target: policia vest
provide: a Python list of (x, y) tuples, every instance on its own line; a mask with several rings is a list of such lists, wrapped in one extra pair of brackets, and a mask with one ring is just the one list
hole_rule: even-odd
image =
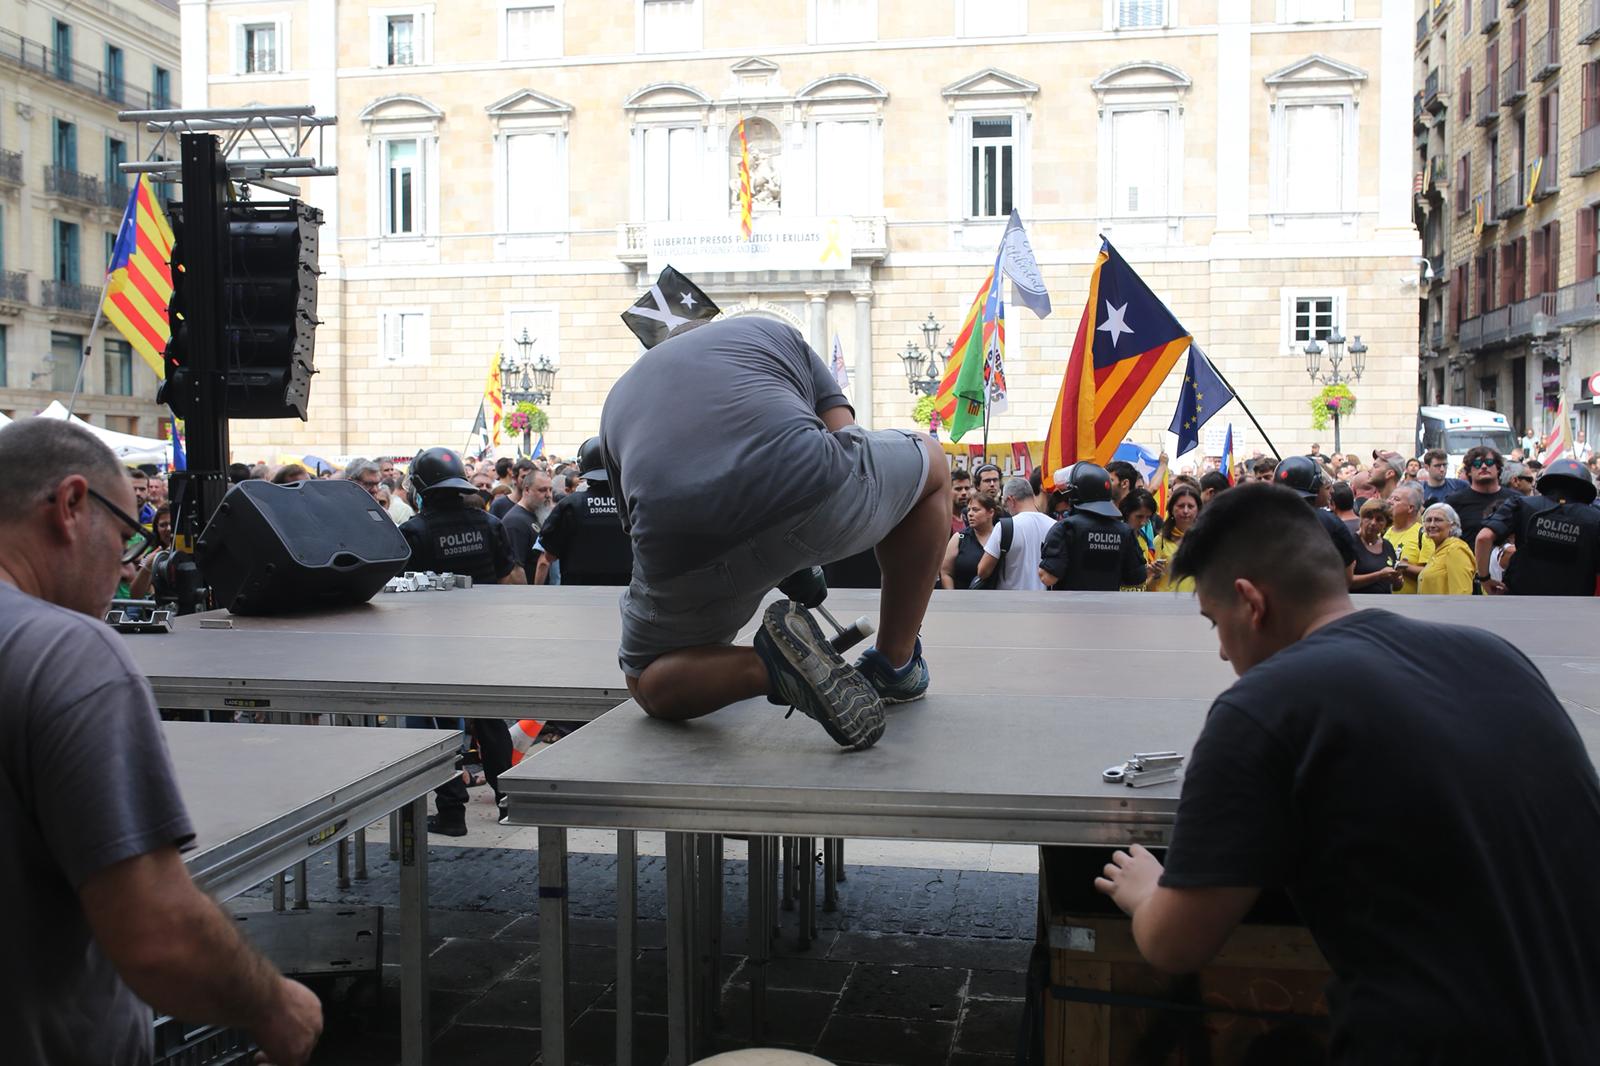
[(1517, 548), (1505, 573), (1506, 590), (1515, 595), (1593, 596), (1600, 567), (1600, 510), (1587, 503), (1572, 502), (1562, 503), (1542, 495), (1509, 499), (1486, 524), (1501, 540), (1507, 534), (1515, 536)]
[(408, 569), (467, 575), (478, 584), (495, 584), (511, 571), (513, 564), (509, 542), (500, 520), (478, 507), (468, 506), (462, 493), (447, 490), (427, 494), (423, 501), (423, 509), (399, 527), (412, 551)]
[(617, 501), (611, 490), (609, 481), (595, 481), (587, 488), (563, 497), (548, 516), (540, 534), (540, 544), (560, 563), (562, 585), (598, 585), (627, 586), (631, 581), (633, 558), (631, 540), (622, 523)]
[(1121, 520), (1083, 511), (1072, 511), (1051, 528), (1042, 545), (1040, 567), (1057, 577), (1055, 590), (1114, 591), (1126, 586), (1142, 586), (1146, 578), (1145, 563), (1134, 532)]

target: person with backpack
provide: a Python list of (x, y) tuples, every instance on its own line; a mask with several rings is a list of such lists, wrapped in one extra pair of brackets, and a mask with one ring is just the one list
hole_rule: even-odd
[(1056, 523), (1037, 509), (1035, 495), (1027, 480), (1014, 477), (1004, 481), (1002, 492), (1009, 515), (1001, 518), (984, 546), (984, 557), (978, 562), (976, 587), (1018, 591), (1043, 591), (1045, 587), (1038, 574), (1044, 539)]

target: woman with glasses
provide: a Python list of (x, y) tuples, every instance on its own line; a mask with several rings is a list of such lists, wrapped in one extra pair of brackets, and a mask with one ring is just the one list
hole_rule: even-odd
[(1435, 552), (1418, 577), (1418, 592), (1425, 595), (1434, 594), (1469, 595), (1473, 592), (1476, 569), (1474, 552), (1461, 537), (1461, 521), (1453, 507), (1448, 504), (1438, 503), (1426, 508), (1422, 522), (1424, 533), (1435, 545)]

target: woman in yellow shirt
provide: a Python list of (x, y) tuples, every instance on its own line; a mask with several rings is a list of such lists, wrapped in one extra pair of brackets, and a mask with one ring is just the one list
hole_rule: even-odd
[(1153, 551), (1155, 558), (1145, 588), (1150, 591), (1194, 591), (1194, 579), (1187, 577), (1176, 583), (1169, 583), (1167, 576), (1172, 558), (1176, 553), (1183, 536), (1194, 524), (1201, 506), (1199, 491), (1188, 483), (1179, 483), (1172, 486), (1168, 501), (1166, 519), (1154, 540)]
[(1418, 593), (1423, 594), (1472, 594), (1477, 564), (1473, 551), (1462, 539), (1459, 516), (1452, 506), (1436, 502), (1424, 512), (1422, 524), (1425, 536), (1435, 544), (1434, 555), (1423, 568), (1418, 579)]

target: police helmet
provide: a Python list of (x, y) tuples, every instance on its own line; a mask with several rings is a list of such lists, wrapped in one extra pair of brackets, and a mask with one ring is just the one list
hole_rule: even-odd
[(1112, 501), (1113, 497), (1110, 475), (1105, 468), (1095, 463), (1083, 461), (1075, 463), (1066, 473), (1066, 483), (1067, 497), (1074, 510), (1081, 510), (1116, 518), (1122, 517), (1120, 511)]
[(585, 440), (579, 450), (577, 458), (581, 477), (588, 481), (603, 481), (608, 479), (604, 461), (604, 451), (600, 438), (596, 435)]
[(451, 449), (440, 447), (434, 447), (419, 452), (412, 462), (409, 471), (410, 480), (418, 492), (425, 494), (434, 490), (450, 490), (462, 492), (473, 492), (475, 487), (466, 478), (464, 467), (460, 456)]
[(1273, 479), (1274, 483), (1293, 490), (1305, 498), (1315, 498), (1324, 476), (1315, 460), (1307, 456), (1291, 456), (1281, 460), (1276, 466)]
[(1584, 464), (1570, 458), (1559, 458), (1545, 466), (1537, 482), (1538, 491), (1545, 496), (1559, 496), (1582, 503), (1592, 503), (1596, 498), (1597, 490), (1592, 478)]

